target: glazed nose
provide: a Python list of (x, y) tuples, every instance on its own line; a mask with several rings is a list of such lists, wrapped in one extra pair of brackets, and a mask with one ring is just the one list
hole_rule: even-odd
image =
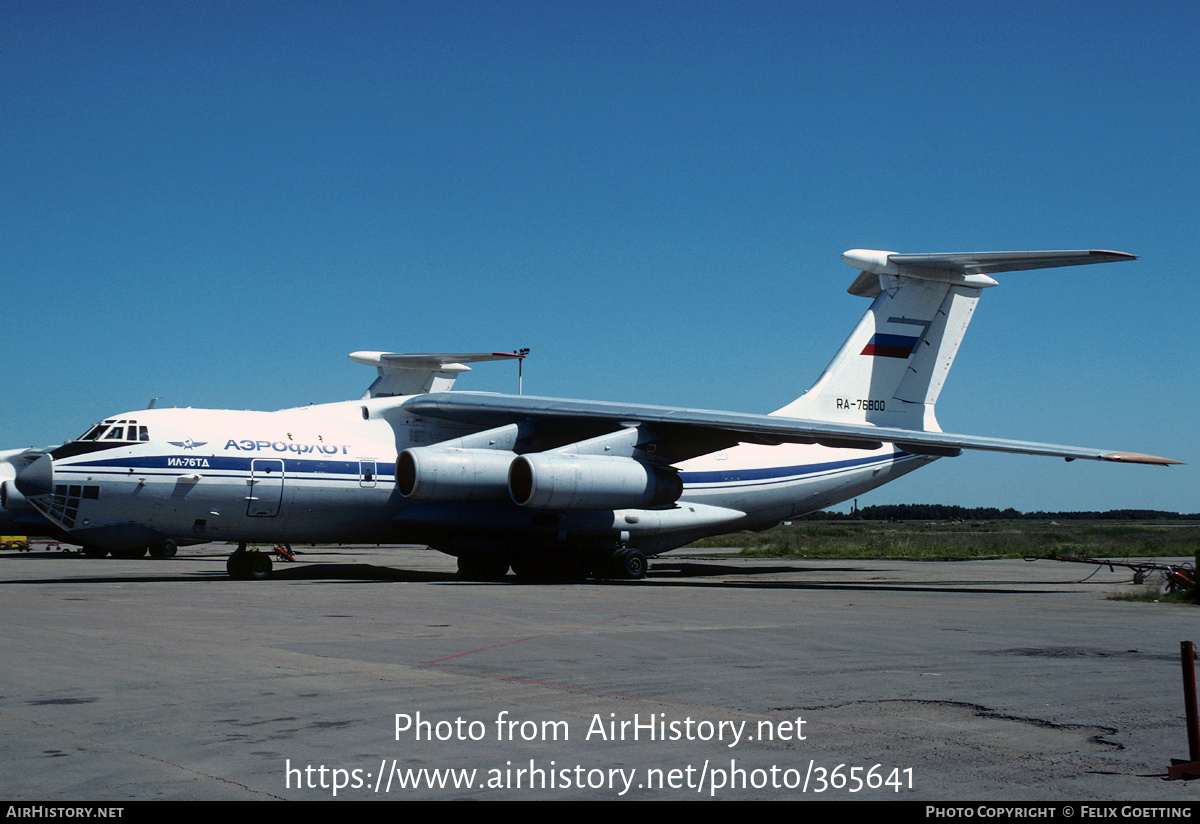
[(49, 454), (43, 454), (29, 464), (17, 471), (14, 483), (18, 492), (28, 500), (53, 493), (53, 460)]

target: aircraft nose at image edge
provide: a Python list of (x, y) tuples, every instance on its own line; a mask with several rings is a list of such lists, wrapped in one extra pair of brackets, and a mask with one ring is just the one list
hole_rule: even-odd
[(53, 491), (53, 461), (49, 455), (43, 454), (34, 461), (20, 470), (15, 477), (15, 484), (19, 492), (27, 498), (31, 498), (49, 494)]

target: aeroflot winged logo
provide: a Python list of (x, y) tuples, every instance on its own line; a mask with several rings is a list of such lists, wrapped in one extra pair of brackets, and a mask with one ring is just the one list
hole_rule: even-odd
[(169, 442), (171, 445), (187, 449), (192, 449), (204, 446), (208, 442), (196, 442), (189, 438), (190, 439), (180, 442)]

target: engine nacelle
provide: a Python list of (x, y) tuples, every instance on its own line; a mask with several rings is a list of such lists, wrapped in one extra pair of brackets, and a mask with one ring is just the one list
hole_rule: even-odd
[(677, 472), (657, 467), (631, 458), (557, 453), (533, 453), (520, 456), (513, 460), (509, 471), (508, 485), (513, 501), (522, 506), (538, 509), (595, 510), (656, 507), (673, 503), (682, 495), (682, 482)]
[(415, 447), (402, 451), (396, 461), (397, 486), (402, 495), (412, 500), (433, 501), (495, 501), (508, 500), (508, 472), (515, 455), (511, 451), (482, 449), (450, 449), (442, 447)]
[(22, 494), (16, 489), (14, 481), (10, 480), (6, 480), (0, 483), (0, 508), (11, 510), (33, 510), (33, 508)]

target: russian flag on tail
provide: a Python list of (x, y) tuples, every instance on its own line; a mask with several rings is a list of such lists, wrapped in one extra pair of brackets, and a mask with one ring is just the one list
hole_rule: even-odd
[(876, 333), (871, 338), (860, 354), (871, 356), (905, 359), (909, 358), (920, 337)]

